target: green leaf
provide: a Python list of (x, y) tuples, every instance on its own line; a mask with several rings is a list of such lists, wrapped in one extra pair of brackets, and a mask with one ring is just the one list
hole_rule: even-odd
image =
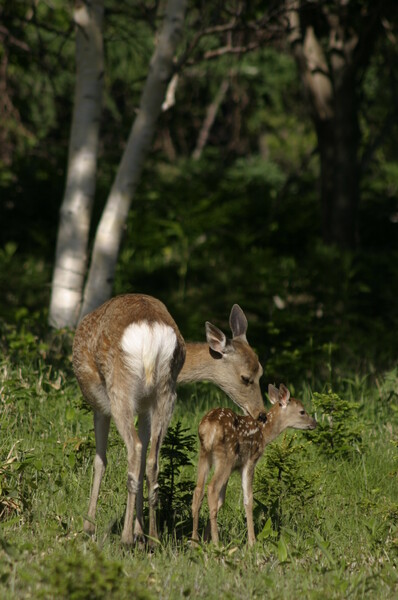
[(74, 407), (70, 406), (69, 405), (66, 409), (65, 416), (66, 420), (69, 421), (74, 421), (76, 418), (76, 411)]
[(257, 537), (259, 541), (261, 541), (265, 540), (270, 537), (274, 537), (275, 533), (272, 527), (272, 522), (270, 517), (269, 517), (260, 533)]
[(281, 536), (278, 542), (277, 549), (278, 559), (280, 563), (283, 563), (287, 561), (288, 555), (288, 551), (286, 543), (283, 536)]

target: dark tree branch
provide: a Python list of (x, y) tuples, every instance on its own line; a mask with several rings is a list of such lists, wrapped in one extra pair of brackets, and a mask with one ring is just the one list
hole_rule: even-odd
[(0, 38), (4, 44), (5, 43), (8, 42), (9, 44), (17, 47), (26, 52), (31, 52), (29, 45), (24, 41), (18, 39), (10, 33), (10, 32), (4, 25), (0, 25)]

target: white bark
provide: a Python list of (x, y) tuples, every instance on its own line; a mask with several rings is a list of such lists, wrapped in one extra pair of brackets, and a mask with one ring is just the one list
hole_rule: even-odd
[(89, 273), (84, 293), (84, 298), (80, 318), (108, 299), (111, 295), (116, 265), (124, 228), (133, 196), (140, 177), (144, 160), (150, 148), (156, 124), (173, 70), (173, 60), (177, 45), (181, 36), (186, 4), (186, 0), (168, 0), (164, 22), (154, 54), (151, 60), (148, 76), (142, 94), (139, 111), (132, 128), (120, 165), (97, 230)]
[(80, 310), (84, 283), (87, 267), (87, 250), (89, 231), (95, 187), (99, 132), (99, 126), (102, 98), (104, 61), (103, 56), (103, 22), (104, 0), (93, 0), (89, 3), (75, 0), (74, 19), (77, 27), (76, 36), (76, 74), (74, 106), (70, 138), (66, 184), (63, 202), (61, 207), (49, 315), (49, 324), (57, 328), (76, 325)]
[(164, 113), (175, 105), (175, 97), (179, 78), (178, 73), (175, 73), (169, 83), (167, 89), (166, 93), (165, 98), (162, 104), (161, 109)]
[[(332, 80), (326, 57), (324, 51), (315, 34), (313, 27), (309, 25), (305, 28), (304, 38), (302, 38), (302, 33), (299, 14), (300, 4), (297, 0), (287, 0), (286, 5), (286, 15), (289, 28), (288, 39), (291, 45), (300, 73), (304, 86), (304, 88), (312, 103), (316, 114), (322, 119), (326, 120), (332, 118), (333, 114), (333, 93)], [(339, 60), (341, 54), (339, 51)]]
[(223, 101), (228, 90), (229, 84), (228, 80), (224, 79), (221, 84), (213, 102), (209, 106), (206, 113), (206, 116), (199, 134), (196, 146), (192, 156), (193, 160), (199, 160), (206, 145), (212, 127), (215, 121), (219, 108)]

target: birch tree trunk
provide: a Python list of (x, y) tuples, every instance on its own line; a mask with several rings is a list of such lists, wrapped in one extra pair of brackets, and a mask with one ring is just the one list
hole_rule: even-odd
[(156, 124), (173, 70), (173, 58), (181, 36), (186, 4), (186, 0), (168, 0), (164, 21), (156, 49), (150, 63), (149, 72), (142, 94), (139, 111), (134, 123), (117, 173), (97, 229), (89, 272), (84, 292), (84, 298), (80, 318), (108, 299), (111, 295), (116, 265), (124, 228), (135, 190), (141, 174), (143, 163), (150, 148)]
[(66, 184), (63, 202), (61, 207), (49, 313), (49, 324), (55, 327), (75, 326), (81, 309), (82, 294), (87, 268), (87, 250), (90, 224), (95, 188), (100, 116), (101, 109), (104, 65), (103, 54), (103, 22), (104, 0), (92, 0), (88, 2), (76, 0), (74, 8), (74, 19), (77, 27), (76, 34), (76, 76), (74, 106), (70, 138)]
[(214, 123), (219, 109), (224, 99), (229, 87), (229, 83), (227, 79), (224, 79), (221, 84), (213, 102), (208, 106), (203, 124), (199, 134), (196, 146), (192, 155), (193, 160), (199, 160), (206, 145), (212, 127)]

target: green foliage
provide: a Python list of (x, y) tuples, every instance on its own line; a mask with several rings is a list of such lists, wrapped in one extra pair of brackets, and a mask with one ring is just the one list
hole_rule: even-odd
[(359, 418), (358, 411), (359, 403), (343, 399), (337, 394), (330, 390), (326, 393), (314, 393), (312, 401), (318, 423), (317, 429), (311, 435), (312, 442), (318, 447), (320, 451), (331, 457), (345, 457), (352, 456), (353, 452), (362, 452), (362, 438), (364, 429), (367, 425)]
[(190, 457), (194, 450), (196, 442), (196, 436), (190, 433), (188, 428), (183, 428), (181, 420), (178, 420), (175, 425), (170, 426), (160, 450), (161, 460), (161, 468), (159, 476), (159, 503), (161, 523), (169, 529), (175, 531), (177, 527), (186, 524), (190, 517), (190, 506), (194, 485), (193, 481), (182, 476), (182, 468), (193, 464)]
[(74, 553), (66, 557), (61, 556), (59, 561), (49, 560), (47, 572), (43, 573), (41, 583), (45, 587), (39, 597), (55, 597), (77, 600), (86, 600), (94, 598), (100, 600), (113, 597), (124, 598), (134, 598), (138, 600), (148, 600), (153, 597), (147, 590), (138, 573), (131, 577), (126, 577), (123, 562), (119, 560), (108, 559), (93, 545), (90, 554), (82, 553), (79, 549)]
[(0, 251), (0, 284), (3, 291), (0, 301), (0, 324), (5, 328), (12, 323), (16, 323), (37, 321), (48, 301), (48, 287), (49, 269), (43, 260), (19, 252), (17, 244), (9, 241)]
[[(126, 497), (126, 471), (125, 448), (113, 425), (110, 432), (107, 470), (103, 480), (96, 521), (98, 537), (92, 542), (82, 531), (91, 485), (94, 439), (91, 413), (82, 407), (78, 386), (70, 372), (68, 353), (61, 357), (50, 352), (39, 354), (35, 361), (19, 342), (10, 354), (3, 354), (0, 372), (0, 411), (1, 417), (0, 462), (1, 505), (0, 536), (0, 595), (11, 599), (23, 597), (128, 598), (169, 598), (194, 596), (198, 598), (228, 597), (276, 598), (320, 595), (337, 599), (347, 592), (353, 598), (389, 599), (397, 594), (398, 582), (395, 571), (398, 559), (397, 460), (396, 448), (398, 413), (392, 409), (396, 380), (393, 372), (377, 375), (378, 386), (351, 371), (334, 392), (340, 399), (348, 386), (350, 397), (362, 404), (353, 412), (362, 424), (372, 418), (372, 428), (362, 427), (361, 453), (354, 451), (332, 460), (314, 440), (315, 432), (288, 434), (268, 447), (255, 472), (255, 524), (258, 542), (253, 550), (246, 548), (247, 535), (239, 476), (233, 474), (228, 486), (226, 501), (219, 518), (222, 546), (215, 548), (211, 545), (189, 548), (191, 495), (196, 476), (196, 456), (192, 452), (198, 424), (205, 411), (226, 401), (221, 392), (204, 385), (179, 391), (175, 417), (162, 450), (160, 488), (161, 544), (150, 557), (139, 547), (127, 552), (120, 546), (120, 527), (114, 527), (124, 516)], [(338, 401), (327, 393), (321, 409), (330, 411), (331, 400), (335, 414)]]
[[(393, 110), (390, 67), (397, 52), (388, 36), (374, 50), (370, 68), (363, 76), (361, 126), (364, 138), (361, 153), (365, 156), (380, 132), (386, 131), (368, 169), (365, 160), (358, 235), (360, 242), (357, 252), (347, 253), (324, 247), (320, 240), (320, 208), (316, 181), (319, 171), (315, 133), (301, 92), (295, 61), (280, 46), (267, 45), (238, 57), (227, 55), (218, 60), (189, 64), (180, 75), (175, 106), (161, 116), (152, 152), (136, 192), (118, 265), (114, 293), (133, 291), (149, 292), (165, 300), (186, 338), (203, 339), (203, 323), (210, 317), (227, 326), (229, 306), (238, 301), (249, 314), (249, 340), (258, 350), (269, 380), (286, 379), (315, 382), (318, 375), (323, 379), (332, 373), (323, 370), (329, 350), (333, 348), (333, 376), (354, 362), (359, 370), (368, 360), (380, 368), (390, 368), (398, 351), (397, 269), (396, 202), (397, 175), (394, 124), (385, 131), (385, 119)], [(64, 179), (73, 94), (74, 52), (71, 9), (61, 2), (34, 4), (25, 0), (2, 7), (2, 22), (20, 43), (15, 46), (7, 35), (1, 39), (0, 48), (7, 60), (6, 97), (11, 103), (3, 124), (5, 160), (0, 166), (0, 184), (4, 201), (0, 207), (1, 233), (0, 282), (4, 291), (0, 303), (0, 314), (10, 325), (24, 309), (27, 321), (40, 311), (42, 319), (49, 301), (51, 270)], [(136, 111), (154, 43), (153, 33), (159, 22), (156, 4), (144, 8), (141, 2), (120, 5), (112, 0), (107, 6), (105, 21), (105, 97), (93, 231), (110, 188)], [(212, 9), (193, 3), (188, 11), (185, 44), (193, 40), (200, 25), (213, 27), (216, 20), (229, 23), (229, 3)], [(210, 104), (224, 79), (230, 83), (200, 161), (191, 157)], [(216, 33), (199, 38), (192, 59), (218, 47), (223, 38)], [(261, 2), (242, 8), (245, 19), (264, 14)]]
[(19, 442), (18, 440), (9, 450), (5, 455), (6, 448), (1, 447), (0, 460), (0, 522), (29, 511), (31, 494), (36, 488), (32, 469), (32, 462), (34, 463), (35, 457), (33, 453), (28, 451), (24, 452), (18, 452), (16, 447)]
[(296, 444), (296, 436), (285, 434), (281, 443), (272, 443), (266, 450), (264, 457), (256, 469), (254, 487), (254, 496), (256, 504), (254, 513), (256, 520), (268, 518), (259, 539), (266, 539), (269, 535), (270, 522), (276, 531), (280, 532), (282, 523), (287, 522), (293, 517), (295, 521), (301, 518), (303, 510), (316, 494), (316, 484), (313, 473), (309, 474), (306, 464), (308, 460), (307, 445)]

